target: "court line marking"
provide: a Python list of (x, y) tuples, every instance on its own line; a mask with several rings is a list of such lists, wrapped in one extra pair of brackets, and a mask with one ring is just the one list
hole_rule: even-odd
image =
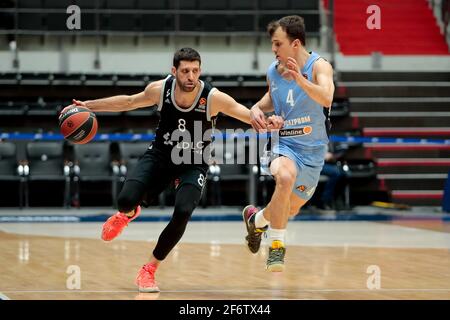
[(1, 291), (0, 294), (0, 299), (3, 300), (11, 300), (8, 296), (4, 295)]
[[(243, 293), (248, 292), (274, 292), (274, 291), (290, 293), (297, 292), (368, 292), (450, 292), (450, 288), (441, 288), (431, 289), (425, 288), (421, 289), (407, 288), (403, 289), (399, 288), (381, 289), (300, 289), (296, 290), (286, 289), (253, 289), (243, 290), (229, 289), (223, 290), (217, 289), (209, 289), (201, 290), (203, 289), (191, 290), (163, 290), (159, 293), (191, 293), (214, 292), (239, 292)], [(138, 290), (5, 290), (2, 292), (13, 293), (138, 293)]]

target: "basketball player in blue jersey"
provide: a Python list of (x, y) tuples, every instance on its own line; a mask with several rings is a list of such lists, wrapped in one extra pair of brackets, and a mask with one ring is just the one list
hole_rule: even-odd
[[(159, 292), (155, 279), (155, 273), (159, 265), (181, 239), (192, 213), (199, 202), (206, 182), (206, 175), (208, 168), (207, 156), (202, 156), (209, 153), (208, 145), (211, 141), (211, 129), (219, 112), (220, 112), (250, 124), (250, 110), (238, 103), (231, 97), (199, 79), (201, 71), (201, 59), (199, 53), (191, 48), (183, 48), (174, 53), (172, 73), (164, 79), (150, 83), (143, 92), (132, 95), (121, 95), (102, 99), (83, 101), (74, 100), (75, 105), (87, 107), (93, 111), (122, 112), (153, 105), (157, 106), (160, 113), (160, 119), (156, 133), (155, 140), (140, 159), (134, 170), (129, 173), (118, 197), (118, 212), (109, 218), (103, 225), (102, 236), (103, 241), (110, 241), (117, 237), (128, 224), (139, 216), (142, 205), (146, 206), (174, 181), (176, 190), (174, 210), (171, 220), (160, 235), (149, 261), (140, 270), (136, 278), (136, 283), (140, 292)], [(263, 127), (279, 129), (283, 122), (280, 117), (273, 116), (266, 119)], [(182, 159), (191, 160), (179, 162), (179, 158), (173, 158), (181, 152), (183, 153)], [(200, 128), (201, 132), (195, 132)]]
[(271, 156), (269, 162), (270, 174), (274, 177), (276, 184), (271, 200), (265, 208), (260, 211), (250, 204), (242, 211), (248, 234), (246, 238), (248, 247), (252, 253), (257, 253), (260, 247), (262, 233), (268, 229), (271, 242), (266, 267), (268, 271), (279, 272), (284, 270), (285, 244), (285, 236), (288, 218), (299, 213), (300, 208), (311, 198), (318, 183), (328, 145), (329, 113), (333, 98), (334, 90), (332, 66), (315, 52), (308, 52), (305, 48), (305, 27), (303, 18), (296, 16), (287, 16), (269, 24), (268, 29), (271, 39), (273, 52), (276, 59), (270, 66), (267, 73), (268, 91), (251, 109), (251, 124), (257, 130), (265, 130), (265, 113), (272, 112), (284, 119), (284, 126), (275, 137), (276, 143), (272, 143)]

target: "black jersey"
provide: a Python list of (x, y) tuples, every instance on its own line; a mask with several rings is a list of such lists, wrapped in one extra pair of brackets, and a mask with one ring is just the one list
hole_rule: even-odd
[(209, 160), (212, 131), (215, 124), (215, 117), (211, 117), (210, 110), (210, 101), (211, 95), (216, 89), (210, 84), (200, 80), (201, 87), (197, 96), (192, 105), (188, 108), (182, 108), (177, 105), (174, 96), (176, 81), (175, 76), (169, 75), (164, 81), (158, 106), (158, 110), (160, 113), (160, 120), (156, 132), (156, 136), (153, 146), (162, 151), (170, 155), (171, 159), (174, 164), (207, 164)]

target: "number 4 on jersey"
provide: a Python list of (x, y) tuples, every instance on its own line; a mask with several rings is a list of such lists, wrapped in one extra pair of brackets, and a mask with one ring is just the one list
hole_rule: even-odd
[(295, 104), (293, 96), (293, 91), (291, 88), (288, 92), (286, 102), (287, 103), (292, 107), (294, 107)]

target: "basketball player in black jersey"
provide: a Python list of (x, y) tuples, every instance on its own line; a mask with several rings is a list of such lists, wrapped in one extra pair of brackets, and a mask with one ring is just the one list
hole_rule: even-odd
[[(181, 239), (193, 211), (199, 202), (206, 179), (206, 173), (208, 169), (207, 156), (211, 139), (211, 128), (214, 124), (216, 116), (220, 112), (250, 124), (250, 111), (231, 97), (199, 79), (201, 71), (201, 59), (199, 53), (190, 48), (182, 48), (174, 54), (172, 71), (170, 75), (164, 79), (150, 83), (143, 92), (130, 96), (124, 95), (89, 101), (73, 101), (75, 105), (87, 107), (94, 112), (101, 111), (122, 112), (156, 104), (161, 114), (155, 140), (139, 161), (136, 167), (128, 176), (118, 198), (119, 211), (104, 223), (102, 233), (102, 240), (110, 241), (117, 237), (126, 226), (141, 213), (141, 204), (146, 205), (160, 194), (171, 182), (175, 181), (176, 193), (173, 216), (159, 238), (149, 262), (142, 267), (137, 275), (136, 282), (140, 292), (158, 292), (159, 290), (155, 281), (155, 273), (158, 266)], [(267, 129), (279, 129), (283, 123), (282, 117), (273, 116), (267, 119)]]

